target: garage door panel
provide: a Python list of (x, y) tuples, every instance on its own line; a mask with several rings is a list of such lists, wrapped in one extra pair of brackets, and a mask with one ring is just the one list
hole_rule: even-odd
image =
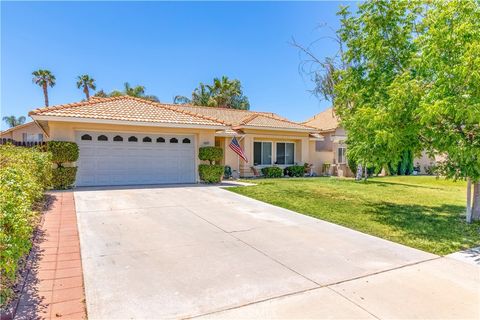
[[(79, 144), (80, 152), (78, 163), (77, 185), (82, 186), (107, 185), (146, 184), (177, 183), (190, 183), (195, 182), (195, 152), (193, 136), (160, 136), (165, 139), (166, 143), (157, 143), (156, 141), (159, 135), (136, 135), (138, 142), (128, 142), (128, 137), (133, 134), (117, 133), (77, 132), (77, 143)], [(92, 140), (82, 141), (80, 137), (85, 134), (92, 136)], [(103, 134), (108, 137), (108, 141), (98, 141), (98, 136)], [(116, 135), (123, 137), (123, 141), (112, 141)], [(152, 142), (141, 142), (144, 136), (150, 137)], [(169, 143), (172, 137), (178, 139), (179, 143)], [(191, 143), (181, 143), (186, 138), (190, 139)]]

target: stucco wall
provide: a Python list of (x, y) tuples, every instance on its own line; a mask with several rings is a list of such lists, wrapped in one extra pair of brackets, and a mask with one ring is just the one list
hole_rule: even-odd
[(41, 134), (43, 135), (43, 140), (47, 142), (48, 138), (42, 130), (43, 129), (39, 128), (37, 124), (33, 122), (31, 122), (31, 123), (24, 126), (20, 126), (6, 133), (2, 133), (0, 137), (3, 138), (12, 139), (16, 141), (20, 141), (23, 142), (23, 134), (26, 133), (30, 135), (32, 134), (36, 135)]

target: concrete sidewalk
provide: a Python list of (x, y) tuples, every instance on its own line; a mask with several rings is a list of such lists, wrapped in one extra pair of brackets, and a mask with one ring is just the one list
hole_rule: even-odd
[(152, 319), (201, 317), (214, 318), (468, 318), (479, 318), (479, 269), (472, 265), (413, 249), (232, 193), (217, 187), (199, 186), (174, 186), (170, 187), (156, 187), (79, 190), (74, 193), (79, 224), (88, 313), (90, 319)]

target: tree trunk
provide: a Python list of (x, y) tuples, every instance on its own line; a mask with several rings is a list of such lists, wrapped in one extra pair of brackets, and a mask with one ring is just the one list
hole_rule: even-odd
[(466, 194), (467, 198), (466, 205), (466, 221), (467, 223), (471, 223), (472, 217), (471, 195), (471, 179), (469, 178), (467, 178), (467, 185)]
[(480, 181), (474, 183), (473, 196), (473, 201), (472, 216), (472, 220), (475, 221), (479, 221), (480, 219)]
[(356, 178), (357, 181), (360, 181), (362, 179), (363, 169), (362, 164), (359, 163), (357, 167)]
[(368, 176), (368, 172), (366, 164), (364, 167), (364, 181), (367, 181)]
[(84, 87), (84, 92), (86, 96), (87, 101), (88, 101), (90, 97), (89, 92), (89, 91), (88, 87)]
[(48, 108), (49, 104), (48, 95), (47, 85), (45, 84), (44, 83), (43, 88), (45, 102), (45, 106), (47, 106)]

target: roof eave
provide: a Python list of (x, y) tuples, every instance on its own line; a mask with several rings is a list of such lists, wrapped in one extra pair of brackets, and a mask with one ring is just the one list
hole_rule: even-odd
[(42, 120), (43, 121), (65, 122), (88, 123), (113, 124), (121, 125), (140, 126), (162, 127), (181, 128), (187, 128), (210, 129), (223, 129), (229, 126), (224, 125), (190, 124), (173, 123), (169, 122), (155, 122), (147, 121), (125, 120), (115, 120), (111, 119), (91, 118), (70, 117), (56, 116), (49, 116), (45, 115), (31, 114), (31, 116), (34, 120), (38, 121)]
[(315, 133), (319, 132), (318, 130), (307, 128), (282, 128), (274, 127), (256, 126), (235, 126), (231, 128), (235, 130), (242, 129), (247, 129), (266, 130), (283, 131), (296, 132)]

